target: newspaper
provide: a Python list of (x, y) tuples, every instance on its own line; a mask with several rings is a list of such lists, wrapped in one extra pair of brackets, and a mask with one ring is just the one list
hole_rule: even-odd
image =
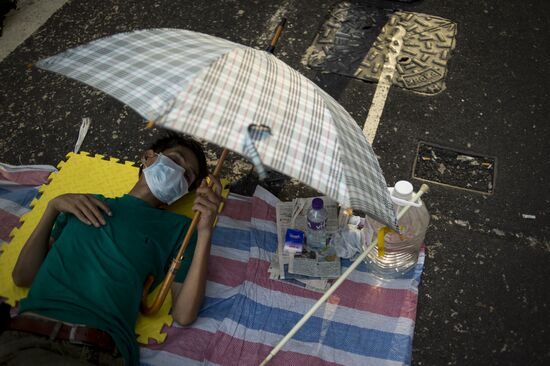
[(290, 259), (289, 264), (288, 272), (293, 274), (324, 279), (333, 279), (339, 277), (340, 273), (340, 262), (338, 257), (330, 261), (310, 259), (305, 256), (293, 256), (295, 257)]
[[(330, 256), (321, 258), (317, 258), (314, 253), (307, 252), (297, 253), (288, 252), (284, 250), (285, 234), (288, 228), (301, 230), (307, 233), (307, 214), (313, 198), (298, 198), (290, 202), (279, 202), (276, 206), (276, 212), (278, 243), (277, 255), (272, 260), (270, 268), (270, 278), (287, 280), (303, 287), (319, 291), (325, 291), (330, 285), (330, 279), (337, 278), (340, 274), (340, 258)], [(329, 236), (338, 230), (338, 206), (336, 202), (328, 197), (322, 196), (328, 216), (326, 229)]]
[[(288, 270), (289, 264), (287, 263), (279, 266), (279, 255), (274, 255), (272, 259), (270, 267), (269, 266), (270, 279), (282, 280), (283, 281), (303, 288), (320, 292), (325, 292), (329, 288), (332, 283), (332, 280), (326, 279), (318, 279), (306, 276), (290, 273)], [(281, 273), (283, 274), (281, 277)]]

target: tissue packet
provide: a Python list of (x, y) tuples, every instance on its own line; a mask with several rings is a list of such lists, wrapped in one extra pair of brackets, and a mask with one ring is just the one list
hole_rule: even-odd
[(304, 244), (305, 239), (305, 235), (303, 231), (294, 229), (287, 229), (285, 236), (285, 240), (284, 249), (285, 251), (294, 252), (302, 252)]

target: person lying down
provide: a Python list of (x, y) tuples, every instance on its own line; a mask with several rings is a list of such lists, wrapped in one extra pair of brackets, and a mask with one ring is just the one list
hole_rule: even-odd
[(172, 316), (180, 325), (189, 325), (195, 320), (204, 297), (207, 271), (213, 227), (222, 198), (220, 181), (210, 174), (212, 189), (206, 184), (207, 168), (205, 155), (200, 144), (192, 139), (172, 133), (154, 143), (143, 153), (139, 179), (128, 193), (118, 198), (106, 198), (100, 195), (86, 194), (64, 194), (50, 201), (39, 223), (22, 249), (12, 274), (15, 285), (30, 287), (28, 297), (20, 301), (20, 314), (12, 319), (7, 330), (0, 335), (0, 364), (117, 364), (139, 365), (139, 350), (134, 331), (145, 279), (152, 274), (158, 283), (164, 278), (168, 264), (175, 256), (191, 222), (188, 218), (163, 209), (196, 188), (197, 195), (192, 209), (201, 213), (197, 229), (185, 251), (184, 260), (172, 286), (173, 303)]

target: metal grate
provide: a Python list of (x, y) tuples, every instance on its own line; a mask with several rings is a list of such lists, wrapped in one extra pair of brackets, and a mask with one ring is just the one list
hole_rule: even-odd
[(378, 81), (388, 54), (388, 49), (392, 47), (391, 40), (397, 26), (403, 27), (406, 31), (403, 47), (399, 56), (393, 84), (418, 93), (429, 95), (437, 94), (445, 89), (444, 79), (447, 73), (447, 63), (455, 46), (457, 27), (456, 23), (444, 18), (418, 13), (397, 11), (390, 15), (387, 23), (383, 26), (386, 16), (383, 10), (344, 2), (335, 5), (331, 11), (328, 19), (322, 26), (309, 51), (308, 64), (313, 69), (345, 75), (368, 81)]
[(490, 195), (494, 193), (496, 176), (496, 158), (481, 154), (453, 149), (439, 145), (426, 142), (419, 142), (417, 150), (417, 155), (413, 167), (413, 178), (442, 185)]

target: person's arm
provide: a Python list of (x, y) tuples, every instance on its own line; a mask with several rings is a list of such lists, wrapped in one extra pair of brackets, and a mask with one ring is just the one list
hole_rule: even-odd
[(219, 206), (223, 199), (221, 195), (222, 188), (220, 181), (212, 176), (210, 177), (214, 184), (212, 188), (208, 188), (204, 181), (197, 190), (197, 197), (193, 206), (193, 210), (201, 212), (201, 217), (197, 227), (198, 235), (197, 242), (192, 262), (183, 284), (173, 283), (172, 288), (174, 297), (173, 304), (172, 315), (175, 321), (182, 325), (189, 325), (197, 318), (198, 312), (203, 301), (205, 292), (208, 260), (210, 252), (213, 225), (217, 216)]
[(15, 285), (29, 288), (49, 249), (49, 244), (54, 242), (50, 236), (51, 230), (58, 214), (58, 212), (49, 203), (41, 219), (22, 249), (19, 256), (12, 273), (12, 277)]
[(48, 204), (44, 213), (41, 219), (22, 249), (12, 272), (12, 279), (17, 286), (26, 287), (30, 287), (53, 242), (51, 235), (52, 228), (59, 213), (64, 212), (70, 213), (74, 215), (81, 221), (88, 225), (93, 225), (97, 227), (106, 223), (99, 209), (111, 216), (111, 212), (106, 204), (91, 195), (79, 194), (65, 194), (52, 199)]

